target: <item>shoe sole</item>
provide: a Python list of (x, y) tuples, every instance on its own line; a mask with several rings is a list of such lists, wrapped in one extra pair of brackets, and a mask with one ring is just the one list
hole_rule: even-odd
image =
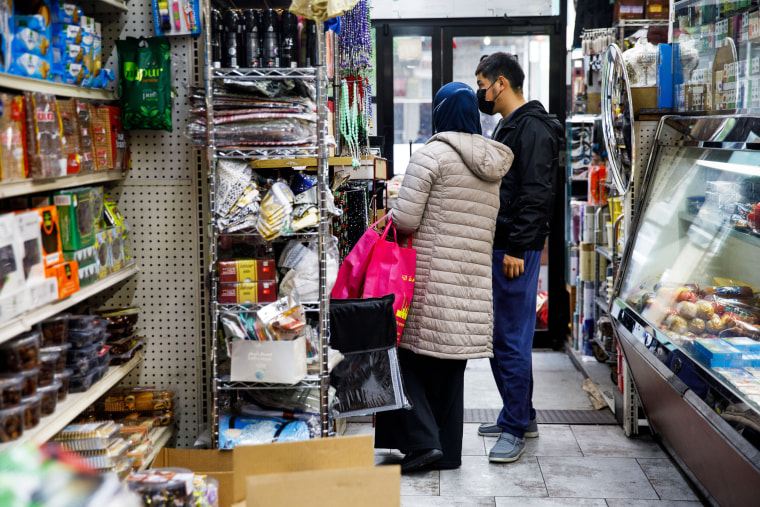
[(525, 451), (525, 447), (523, 447), (517, 455), (513, 457), (503, 458), (501, 458), (493, 457), (489, 455), (489, 462), (502, 463), (509, 463), (517, 461), (524, 453)]
[(401, 465), (401, 473), (411, 473), (421, 471), (430, 465), (435, 463), (443, 457), (443, 453), (439, 455), (432, 455), (425, 459), (415, 463), (413, 466), (404, 466), (404, 464)]
[(526, 432), (524, 435), (525, 438), (538, 438), (539, 436), (539, 432), (537, 431), (533, 432)]
[(493, 437), (498, 437), (501, 435), (501, 431), (497, 432), (499, 433), (493, 432), (494, 433), (484, 432), (478, 430), (478, 435), (482, 436)]

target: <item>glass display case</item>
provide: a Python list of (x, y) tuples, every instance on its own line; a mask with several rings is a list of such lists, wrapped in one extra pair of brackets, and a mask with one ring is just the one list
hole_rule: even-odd
[(673, 42), (678, 43), (679, 50), (674, 50), (675, 69), (675, 97), (678, 110), (715, 112), (726, 111), (753, 112), (760, 110), (760, 13), (757, 0), (726, 1), (704, 0), (681, 0), (674, 3)]
[(672, 448), (699, 484), (721, 505), (749, 504), (746, 489), (756, 499), (760, 491), (760, 306), (760, 219), (760, 116), (663, 117), (659, 125), (656, 145), (649, 164), (632, 232), (629, 236), (615, 288), (611, 313), (618, 337), (651, 425)]

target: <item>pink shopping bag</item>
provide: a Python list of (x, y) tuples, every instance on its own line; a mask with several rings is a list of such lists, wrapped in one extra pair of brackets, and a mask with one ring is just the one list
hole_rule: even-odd
[(336, 282), (331, 292), (331, 297), (338, 299), (357, 299), (362, 297), (362, 291), (364, 283), (366, 270), (371, 258), (373, 248), (380, 237), (378, 233), (374, 231), (374, 227), (383, 220), (383, 217), (368, 228), (346, 257), (339, 268), (337, 276)]
[(390, 294), (396, 295), (393, 307), (397, 325), (397, 344), (400, 340), (414, 293), (414, 285), (416, 265), (416, 252), (412, 247), (412, 237), (409, 238), (408, 247), (402, 247), (395, 241), (387, 241), (386, 237), (390, 229), (393, 228), (395, 238), (396, 231), (390, 219), (383, 234), (377, 242), (372, 250), (371, 258), (367, 267), (362, 298), (379, 297)]

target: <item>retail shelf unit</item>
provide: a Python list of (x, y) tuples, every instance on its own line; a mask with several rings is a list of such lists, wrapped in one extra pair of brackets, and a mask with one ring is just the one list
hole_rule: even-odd
[(75, 174), (56, 178), (38, 179), (28, 179), (4, 182), (0, 182), (0, 199), (43, 192), (47, 192), (65, 188), (94, 185), (115, 182), (124, 178), (125, 173), (120, 171), (102, 171), (86, 174)]
[[(258, 147), (226, 149), (216, 147), (214, 128), (207, 128), (206, 162), (208, 171), (209, 210), (210, 216), (209, 263), (206, 275), (211, 282), (209, 303), (210, 319), (208, 338), (211, 343), (211, 370), (212, 396), (211, 421), (213, 444), (217, 448), (219, 440), (219, 392), (226, 391), (273, 389), (273, 385), (247, 382), (231, 382), (222, 378), (219, 369), (219, 349), (218, 345), (219, 313), (224, 306), (218, 302), (218, 293), (215, 275), (218, 260), (217, 241), (219, 234), (214, 219), (216, 215), (216, 165), (219, 159), (235, 159), (249, 161), (253, 168), (277, 167), (316, 166), (318, 175), (319, 211), (320, 218), (318, 233), (302, 234), (287, 239), (318, 242), (319, 252), (319, 301), (318, 305), (320, 346), (319, 354), (320, 370), (319, 375), (311, 375), (295, 386), (277, 384), (277, 388), (320, 389), (320, 437), (329, 436), (328, 397), (329, 382), (327, 348), (329, 332), (329, 295), (326, 290), (327, 268), (327, 240), (330, 235), (330, 225), (328, 217), (328, 200), (333, 198), (329, 185), (328, 109), (327, 101), (326, 45), (324, 32), (317, 29), (318, 61), (322, 63), (316, 67), (304, 68), (248, 68), (222, 69), (212, 67), (212, 50), (210, 38), (205, 36), (205, 63), (206, 125), (213, 125), (213, 85), (216, 80), (238, 80), (242, 81), (284, 79), (297, 78), (316, 82), (317, 122), (317, 146), (289, 148), (262, 148)], [(205, 26), (210, 26), (210, 2), (204, 2), (204, 14)], [(250, 309), (254, 309), (264, 305), (255, 305)]]

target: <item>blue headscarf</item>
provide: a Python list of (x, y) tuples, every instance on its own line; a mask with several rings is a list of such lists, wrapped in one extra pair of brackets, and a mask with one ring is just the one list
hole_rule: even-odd
[(458, 82), (453, 82), (443, 86), (436, 94), (433, 104), (433, 120), (435, 133), (446, 132), (461, 132), (473, 134), (481, 134), (480, 118), (476, 93), (468, 85)]

